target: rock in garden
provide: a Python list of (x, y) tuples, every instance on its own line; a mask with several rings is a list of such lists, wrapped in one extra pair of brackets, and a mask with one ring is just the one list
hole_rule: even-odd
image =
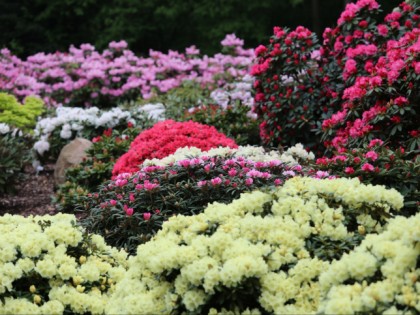
[(86, 151), (92, 146), (92, 142), (86, 139), (82, 138), (76, 138), (68, 144), (63, 147), (60, 153), (57, 161), (55, 166), (54, 177), (54, 182), (57, 186), (65, 182), (65, 171), (69, 168), (76, 165), (80, 164), (87, 155)]

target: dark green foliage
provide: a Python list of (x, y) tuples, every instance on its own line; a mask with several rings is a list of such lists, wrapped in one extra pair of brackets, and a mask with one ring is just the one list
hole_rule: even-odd
[(116, 130), (112, 130), (105, 131), (103, 135), (97, 138), (87, 152), (88, 158), (80, 164), (67, 170), (66, 173), (66, 182), (62, 185), (60, 185), (53, 199), (53, 201), (59, 211), (73, 213), (76, 207), (81, 204), (82, 200), (88, 193), (97, 191), (99, 186), (104, 182), (110, 179), (112, 174), (112, 170), (116, 159), (127, 152), (131, 143), (137, 135), (141, 132), (141, 128), (137, 127), (133, 127), (120, 131)]
[[(147, 53), (150, 48), (163, 51), (170, 49), (181, 50), (193, 44), (197, 45), (203, 53), (210, 54), (220, 50), (219, 43), (227, 33), (235, 33), (239, 37), (244, 39), (247, 47), (255, 47), (266, 39), (273, 26), (279, 24), (291, 27), (302, 25), (317, 30), (334, 24), (346, 1), (329, 0), (317, 1), (320, 7), (318, 21), (314, 21), (312, 0), (289, 0), (285, 1), (273, 0), (219, 0), (215, 1), (197, 0), (144, 0), (140, 1), (126, 0), (111, 0), (107, 1), (87, 0), (1, 0), (0, 5), (0, 47), (7, 47), (20, 56), (25, 56), (42, 51), (54, 52), (58, 50), (65, 51), (72, 44), (92, 43), (101, 51), (110, 41), (124, 39), (130, 44), (129, 48), (138, 53)], [(401, 2), (396, 0), (380, 0), (381, 5), (388, 11)]]
[(24, 178), (23, 174), (24, 166), (29, 162), (31, 157), (30, 152), (30, 145), (26, 139), (22, 137), (15, 137), (11, 134), (6, 134), (4, 135), (0, 135), (0, 195), (15, 192), (15, 185), (19, 183)]
[(259, 128), (259, 121), (248, 117), (247, 114), (250, 109), (249, 107), (241, 104), (240, 101), (236, 101), (236, 104), (233, 104), (224, 109), (216, 105), (210, 105), (202, 108), (187, 116), (188, 118), (200, 123), (213, 126), (219, 131), (223, 133), (230, 138), (233, 138), (238, 145), (260, 145)]

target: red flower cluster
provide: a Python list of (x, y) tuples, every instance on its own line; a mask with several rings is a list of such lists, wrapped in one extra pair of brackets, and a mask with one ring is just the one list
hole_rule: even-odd
[(237, 144), (231, 139), (220, 133), (213, 127), (190, 121), (186, 122), (176, 122), (172, 120), (167, 120), (156, 124), (151, 128), (142, 132), (132, 143), (128, 152), (119, 158), (114, 166), (112, 174), (115, 176), (122, 173), (132, 173), (138, 171), (140, 166), (145, 159), (162, 158), (174, 153), (179, 148), (189, 146), (193, 146), (199, 148), (204, 151), (222, 146), (223, 147), (237, 148)]

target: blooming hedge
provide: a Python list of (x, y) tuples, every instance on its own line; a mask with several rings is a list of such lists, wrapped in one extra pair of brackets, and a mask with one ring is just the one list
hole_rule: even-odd
[(88, 235), (75, 225), (76, 218), (71, 215), (58, 214), (54, 216), (31, 216), (27, 218), (6, 214), (0, 218), (0, 232), (2, 236), (0, 242), (0, 314), (54, 314), (73, 313), (82, 314), (89, 313), (102, 314), (110, 294), (114, 291), (115, 285), (122, 277), (126, 270), (126, 253), (114, 249), (106, 245), (102, 237), (98, 235)]
[(113, 176), (123, 173), (132, 173), (138, 171), (140, 166), (145, 159), (156, 158), (162, 158), (173, 153), (179, 148), (187, 146), (193, 146), (205, 150), (221, 146), (225, 147), (236, 148), (237, 146), (235, 142), (219, 132), (213, 127), (190, 121), (186, 122), (178, 122), (171, 120), (168, 120), (156, 123), (153, 127), (140, 133), (132, 143), (128, 152), (120, 157), (115, 164), (112, 172)]
[[(246, 193), (230, 204), (214, 203), (208, 206), (203, 213), (193, 216), (177, 215), (164, 224), (162, 230), (149, 242), (138, 247), (136, 256), (131, 260), (125, 278), (117, 284), (115, 293), (106, 308), (106, 312), (131, 314), (146, 313), (189, 313), (212, 314), (232, 312), (292, 314), (313, 313), (325, 303), (335, 304), (332, 293), (326, 300), (328, 290), (334, 290), (329, 281), (335, 281), (329, 275), (339, 274), (337, 284), (344, 282), (352, 286), (351, 280), (366, 277), (364, 287), (375, 287), (374, 278), (370, 278), (381, 265), (385, 267), (384, 274), (390, 284), (395, 284), (393, 299), (379, 298), (383, 305), (379, 310), (395, 307), (403, 307), (408, 304), (403, 297), (399, 298), (398, 294), (405, 291), (403, 283), (415, 278), (419, 271), (415, 261), (419, 257), (418, 237), (418, 231), (414, 227), (419, 223), (420, 216), (415, 217), (413, 222), (400, 218), (396, 219), (386, 228), (387, 215), (402, 207), (402, 197), (396, 190), (388, 190), (380, 186), (364, 186), (356, 179), (323, 180), (295, 177), (271, 194), (258, 191)], [(389, 277), (393, 267), (407, 255), (397, 255), (398, 249), (394, 246), (394, 255), (385, 253), (388, 239), (396, 245), (400, 242), (409, 258), (401, 262), (393, 276)], [(369, 248), (378, 254), (377, 263), (371, 263), (374, 254), (365, 253)], [(369, 264), (364, 264), (366, 259), (358, 260), (362, 251), (367, 257)], [(350, 273), (343, 270), (340, 266), (347, 262), (346, 268), (352, 268)], [(368, 297), (381, 292), (372, 290), (365, 293)], [(411, 278), (403, 278), (404, 274), (412, 272)], [(363, 238), (367, 240), (358, 247)], [(410, 228), (405, 234), (404, 227)], [(340, 308), (330, 308), (338, 312)]]
[(170, 51), (166, 54), (161, 52), (150, 50), (148, 57), (137, 57), (132, 51), (128, 49), (126, 41), (110, 42), (108, 48), (101, 52), (96, 51), (95, 47), (89, 44), (83, 44), (78, 48), (71, 46), (68, 52), (57, 52), (50, 54), (40, 53), (30, 56), (26, 60), (22, 60), (5, 48), (0, 50), (0, 89), (11, 93), (20, 98), (30, 95), (37, 95), (42, 98), (49, 107), (55, 107), (60, 105), (86, 107), (93, 106), (102, 107), (111, 107), (118, 103), (126, 101), (135, 100), (140, 97), (147, 99), (159, 93), (164, 93), (173, 88), (177, 87), (187, 80), (196, 80), (202, 85), (211, 85), (218, 86), (238, 76), (242, 76), (247, 73), (252, 61), (253, 50), (243, 49), (243, 41), (236, 38), (233, 42), (230, 34), (225, 42), (221, 43), (226, 47), (234, 48), (230, 54), (217, 53), (213, 56), (201, 55), (199, 50), (192, 46), (184, 52)]
[(420, 148), (420, 131), (418, 123), (420, 116), (418, 107), (419, 101), (420, 64), (418, 60), (420, 27), (420, 6), (415, 3), (402, 2), (398, 9), (386, 15), (382, 23), (375, 18), (380, 6), (374, 1), (361, 0), (356, 3), (347, 5), (339, 20), (336, 28), (325, 30), (322, 58), (338, 67), (342, 76), (342, 88), (331, 86), (327, 82), (326, 87), (340, 99), (340, 108), (330, 117), (322, 122), (323, 138), (326, 146), (336, 149), (357, 147), (376, 137), (387, 142), (391, 148), (396, 149), (400, 146), (412, 150)]
[(137, 254), (127, 261), (127, 253), (108, 247), (101, 236), (88, 234), (74, 225), (75, 216), (59, 214), (55, 216), (29, 217), (6, 215), (0, 218), (0, 232), (3, 236), (0, 243), (0, 313), (26, 314), (51, 313), (140, 314), (181, 312), (209, 314), (228, 313), (330, 313), (345, 314), (359, 312), (371, 312), (388, 314), (419, 311), (418, 286), (420, 248), (418, 244), (420, 216), (390, 218), (403, 206), (403, 198), (397, 191), (379, 186), (363, 185), (356, 179), (319, 179), (295, 177), (271, 192), (256, 191), (242, 194), (240, 198), (229, 204), (215, 203), (208, 205), (204, 212), (193, 216), (178, 215), (170, 218), (152, 240), (138, 247)]

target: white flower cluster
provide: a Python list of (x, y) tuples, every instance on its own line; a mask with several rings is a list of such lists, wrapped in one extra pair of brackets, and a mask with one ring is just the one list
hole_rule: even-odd
[(315, 159), (315, 155), (311, 152), (306, 151), (302, 144), (301, 143), (297, 143), (297, 144), (287, 149), (284, 153), (284, 155), (293, 157), (297, 160), (300, 160), (298, 159), (305, 161), (309, 160), (313, 160)]
[(214, 148), (207, 151), (201, 151), (201, 149), (194, 147), (185, 147), (177, 149), (176, 152), (161, 159), (146, 159), (143, 163), (144, 166), (152, 165), (161, 166), (166, 166), (189, 157), (201, 157), (206, 156), (210, 157), (217, 156), (225, 156), (234, 154), (236, 156), (241, 156), (254, 161), (266, 162), (275, 160), (279, 160), (285, 163), (293, 166), (299, 164), (298, 159), (301, 161), (307, 161), (315, 158), (312, 152), (308, 153), (303, 148), (302, 144), (298, 144), (281, 154), (277, 151), (272, 150), (267, 153), (263, 147), (251, 146), (240, 146), (236, 149), (225, 147)]
[[(6, 214), (0, 218), (0, 284), (0, 298), (4, 298), (4, 303), (0, 303), (0, 314), (62, 314), (65, 308), (69, 308), (72, 312), (83, 314), (89, 312), (97, 314), (103, 313), (109, 296), (114, 289), (114, 284), (118, 282), (126, 272), (127, 253), (108, 247), (101, 236), (93, 235), (91, 241), (96, 251), (88, 255), (76, 257), (68, 250), (83, 246), (83, 231), (72, 224), (77, 220), (74, 216), (66, 214), (58, 214), (54, 216), (32, 217), (27, 218)], [(27, 282), (27, 289), (21, 293), (22, 288), (15, 288), (14, 283), (19, 280)], [(27, 300), (29, 294), (31, 301)], [(44, 287), (47, 282), (49, 287)]]
[(166, 109), (164, 105), (161, 103), (156, 103), (152, 104), (145, 104), (138, 108), (138, 110), (147, 114), (149, 119), (151, 119), (157, 121), (161, 121), (165, 119), (165, 113)]
[(124, 110), (118, 107), (112, 109), (108, 111), (102, 110), (96, 107), (87, 108), (59, 107), (56, 111), (56, 116), (42, 119), (37, 122), (34, 134), (39, 140), (34, 144), (34, 148), (41, 156), (50, 149), (50, 139), (54, 131), (60, 130), (60, 138), (66, 140), (79, 135), (82, 130), (88, 127), (91, 128), (113, 128), (118, 125), (130, 122), (135, 125), (137, 120), (147, 117), (151, 119), (162, 119), (164, 109), (162, 104), (148, 104), (131, 110)]
[[(210, 93), (210, 97), (221, 107), (225, 109), (230, 105), (236, 106), (236, 101), (240, 101), (244, 105), (250, 107), (251, 110), (254, 105), (254, 98), (251, 93), (252, 89), (252, 85), (254, 80), (252, 76), (248, 75), (243, 76), (241, 81), (227, 84), (222, 88), (216, 89)], [(257, 115), (250, 110), (247, 115), (251, 118), (256, 119)]]
[(23, 131), (18, 128), (14, 128), (9, 125), (5, 123), (0, 123), (0, 135), (3, 135), (11, 132), (12, 137), (22, 137), (23, 135)]
[(8, 124), (4, 123), (0, 123), (0, 134), (5, 134), (9, 132), (10, 132), (10, 126)]
[[(342, 193), (355, 194), (361, 202), (369, 204), (369, 198), (364, 198), (360, 192), (367, 188), (359, 182), (348, 180), (320, 180), (309, 178), (296, 177), (290, 180), (273, 195), (257, 191), (243, 194), (241, 198), (228, 205), (216, 203), (210, 204), (203, 213), (193, 216), (177, 216), (164, 223), (163, 228), (151, 241), (138, 247), (137, 254), (129, 263), (129, 268), (124, 278), (118, 285), (106, 309), (107, 313), (137, 314), (142, 313), (167, 313), (176, 312), (181, 303), (190, 312), (195, 312), (205, 305), (220, 288), (238, 290), (246, 279), (253, 278), (259, 279), (261, 294), (255, 297), (264, 311), (277, 314), (295, 314), (312, 313), (317, 310), (322, 294), (318, 278), (329, 266), (330, 262), (312, 258), (305, 246), (306, 242), (314, 234), (325, 236), (333, 240), (339, 240), (349, 236), (344, 224), (345, 220), (340, 203), (336, 207), (330, 206), (322, 196), (327, 190), (338, 202)], [(400, 199), (381, 186), (376, 187), (377, 193), (383, 199), (372, 202), (400, 206)], [(347, 201), (349, 206), (357, 206), (356, 198), (347, 197), (342, 199)], [(165, 280), (165, 275), (171, 273), (175, 275), (174, 280)], [(262, 215), (267, 209), (267, 205), (271, 205), (271, 215)], [(212, 309), (212, 315), (223, 310)]]

